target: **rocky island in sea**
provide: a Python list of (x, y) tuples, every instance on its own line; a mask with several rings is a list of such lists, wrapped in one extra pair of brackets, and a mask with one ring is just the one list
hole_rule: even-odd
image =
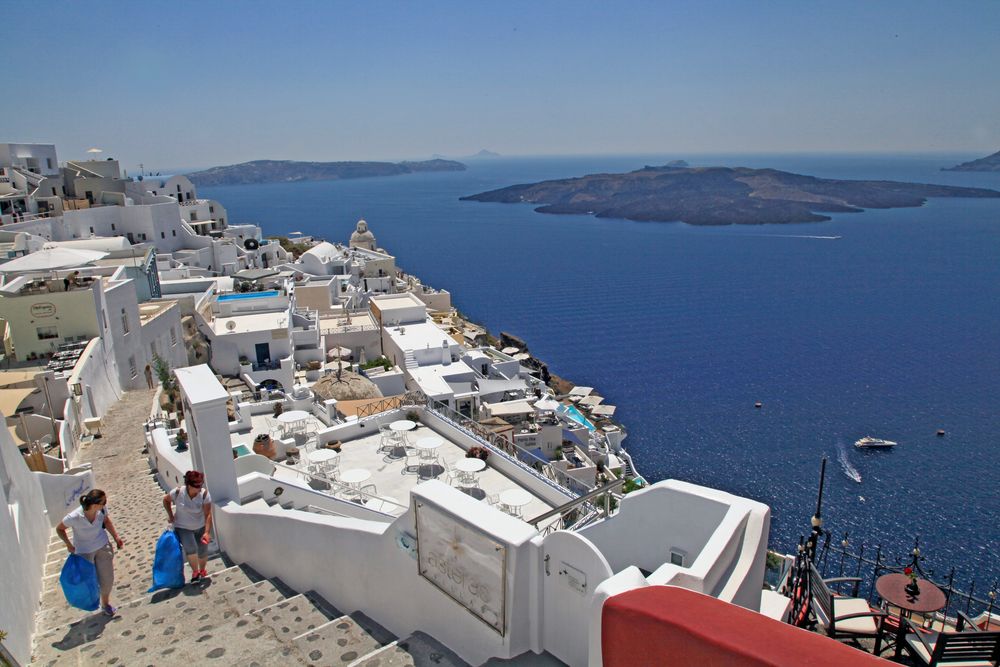
[(769, 169), (714, 167), (704, 168), (648, 167), (623, 174), (593, 174), (582, 177), (511, 186), (460, 198), (469, 201), (538, 204), (537, 212), (556, 214), (584, 214), (639, 221), (683, 222), (694, 225), (714, 225), (817, 222), (831, 219), (823, 213), (861, 212), (866, 208), (919, 207), (930, 197), (966, 197), (985, 198), (1000, 197), (1000, 192), (989, 189), (884, 181), (826, 179)]
[(440, 159), (421, 161), (405, 161), (397, 163), (365, 161), (311, 162), (280, 160), (258, 160), (232, 165), (220, 166), (188, 174), (188, 178), (197, 186), (208, 186), (278, 182), (333, 180), (387, 176), (433, 171), (462, 171), (466, 169), (465, 165), (457, 161)]
[(950, 167), (941, 169), (945, 171), (989, 172), (1000, 172), (1000, 151), (982, 158), (966, 162)]

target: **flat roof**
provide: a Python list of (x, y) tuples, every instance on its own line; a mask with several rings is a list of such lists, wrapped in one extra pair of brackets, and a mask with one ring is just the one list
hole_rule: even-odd
[(418, 307), (418, 306), (426, 308), (426, 304), (418, 298), (408, 293), (385, 295), (378, 295), (372, 298), (372, 300), (382, 312), (395, 309)]
[(202, 365), (179, 368), (174, 371), (177, 377), (180, 387), (192, 405), (220, 400), (224, 401), (229, 399), (230, 395), (219, 382), (211, 368), (206, 363)]
[(176, 301), (170, 300), (152, 301), (140, 303), (138, 308), (141, 323), (145, 324), (164, 312), (165, 312), (175, 305)]
[(447, 343), (447, 347), (457, 346), (456, 342), (439, 328), (431, 322), (414, 323), (385, 328), (391, 339), (403, 350), (415, 350), (436, 349), (440, 350), (444, 347), (443, 343)]
[(217, 335), (223, 335), (231, 333), (246, 333), (260, 331), (267, 331), (287, 328), (288, 320), (286, 310), (251, 313), (229, 316), (216, 316), (212, 322), (213, 330)]

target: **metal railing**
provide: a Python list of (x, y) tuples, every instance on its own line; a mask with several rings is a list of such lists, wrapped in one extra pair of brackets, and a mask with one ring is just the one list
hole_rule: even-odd
[[(974, 576), (965, 590), (956, 587), (956, 570), (952, 566), (945, 577), (936, 579), (933, 570), (925, 571), (921, 564), (925, 558), (921, 553), (918, 540), (906, 560), (891, 557), (877, 544), (873, 550), (861, 542), (856, 553), (851, 551), (847, 532), (839, 544), (834, 542), (832, 531), (824, 531), (822, 544), (816, 553), (815, 566), (823, 577), (836, 576), (850, 576), (861, 578), (858, 595), (873, 603), (877, 601), (878, 596), (874, 582), (883, 574), (902, 571), (908, 566), (942, 590), (946, 597), (946, 606), (934, 615), (942, 621), (958, 610), (970, 615), (982, 612), (992, 614), (1000, 608), (997, 604), (997, 595), (1000, 588), (1000, 581), (995, 580), (984, 592), (977, 595), (977, 582)], [(984, 587), (979, 581), (979, 591)]]
[[(442, 402), (426, 398), (426, 409), (430, 410), (456, 428), (479, 441), (491, 451), (510, 460), (524, 471), (564, 494), (579, 496), (590, 492), (591, 488), (551, 466), (548, 461), (485, 428), (472, 419), (453, 410)], [(534, 465), (529, 465), (526, 461), (531, 461)]]
[[(607, 518), (617, 506), (620, 499), (613, 492), (624, 485), (625, 479), (616, 479), (610, 482), (566, 503), (526, 521), (540, 531), (539, 524), (553, 517), (560, 517), (563, 528), (581, 527), (599, 518)], [(558, 529), (559, 522), (555, 522), (542, 531), (544, 534), (552, 531), (554, 526)], [(604, 502), (591, 503), (592, 499), (601, 497)]]

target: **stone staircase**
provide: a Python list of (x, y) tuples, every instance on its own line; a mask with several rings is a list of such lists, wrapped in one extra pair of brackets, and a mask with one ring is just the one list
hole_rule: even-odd
[[(65, 608), (65, 613), (46, 616), (54, 625), (42, 628), (36, 633), (32, 665), (184, 665), (189, 663), (251, 666), (282, 665), (340, 665), (346, 667), (467, 666), (463, 660), (428, 636), (417, 632), (401, 641), (368, 617), (358, 612), (343, 614), (314, 592), (296, 593), (277, 579), (266, 579), (246, 565), (229, 565), (225, 557), (217, 557), (210, 562), (210, 580), (178, 590), (165, 590), (122, 604), (115, 618)], [(66, 552), (57, 538), (53, 541), (51, 567), (57, 573)]]
[(400, 640), (360, 612), (344, 614), (312, 592), (296, 593), (277, 579), (266, 579), (249, 567), (232, 563), (219, 553), (209, 562), (209, 581), (149, 594), (155, 544), (167, 521), (161, 504), (163, 494), (141, 450), (144, 440), (142, 425), (149, 411), (154, 391), (130, 391), (104, 416), (103, 437), (81, 447), (80, 462), (92, 462), (98, 487), (108, 492), (108, 510), (127, 546), (115, 554), (116, 581), (111, 601), (120, 608), (113, 618), (68, 607), (57, 580), (68, 553), (53, 530), (45, 567), (42, 598), (36, 621), (32, 665), (176, 665), (199, 664), (234, 665), (333, 665), (373, 667), (467, 666), (465, 662), (432, 638), (418, 633)]
[(406, 350), (404, 353), (404, 367), (407, 369), (414, 369), (420, 367), (412, 351)]

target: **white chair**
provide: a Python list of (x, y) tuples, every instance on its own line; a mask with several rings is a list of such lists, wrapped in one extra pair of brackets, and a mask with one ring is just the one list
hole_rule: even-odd
[(461, 472), (450, 463), (445, 460), (443, 463), (445, 469), (444, 480), (443, 480), (446, 484), (453, 485), (460, 480)]
[(418, 450), (411, 447), (405, 447), (404, 473), (415, 473), (419, 474), (423, 460)]

